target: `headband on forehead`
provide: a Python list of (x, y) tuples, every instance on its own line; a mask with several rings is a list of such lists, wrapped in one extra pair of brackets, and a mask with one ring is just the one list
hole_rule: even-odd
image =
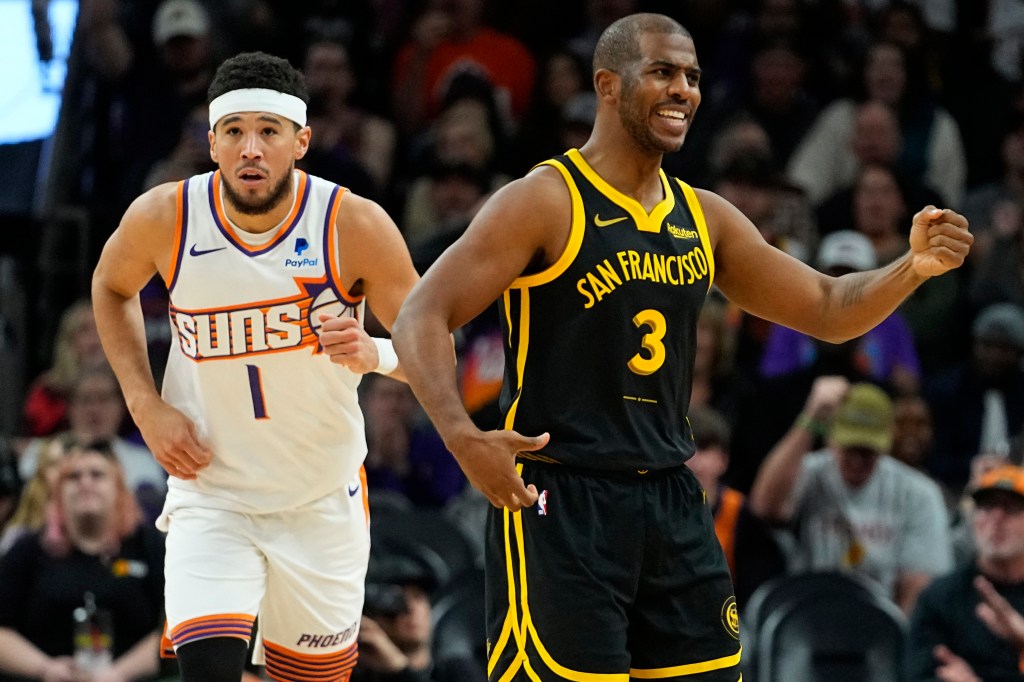
[(220, 119), (230, 114), (245, 112), (267, 112), (285, 117), (302, 127), (306, 126), (306, 104), (297, 97), (271, 89), (251, 88), (233, 90), (216, 97), (209, 105), (209, 119), (211, 131)]

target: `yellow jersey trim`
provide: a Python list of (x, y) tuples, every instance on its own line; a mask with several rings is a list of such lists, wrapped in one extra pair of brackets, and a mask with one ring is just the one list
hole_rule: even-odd
[[(624, 194), (605, 181), (586, 161), (577, 149), (568, 150), (567, 155), (586, 178), (604, 195), (625, 210), (634, 221), (639, 231), (657, 233), (661, 231), (662, 223), (675, 206), (675, 196), (663, 171), (659, 168), (659, 176), (663, 187), (664, 197), (652, 210), (649, 214), (637, 200)], [(613, 216), (606, 216), (606, 219), (611, 220)]]
[(694, 190), (689, 185), (678, 179), (676, 179), (686, 197), (687, 203), (696, 225), (708, 264), (709, 274), (708, 290), (710, 291), (714, 281), (715, 269), (715, 263), (708, 230), (705, 217), (702, 206)]
[(563, 252), (555, 263), (540, 272), (522, 276), (516, 279), (510, 284), (510, 288), (523, 288), (542, 285), (551, 282), (567, 270), (578, 254), (582, 244), (586, 223), (582, 197), (569, 172), (562, 163), (556, 160), (548, 160), (537, 165), (540, 166), (547, 165), (557, 169), (562, 175), (571, 196), (571, 223), (569, 239)]
[[(520, 295), (519, 334), (516, 367), (516, 397), (513, 401), (506, 416), (504, 424), (504, 429), (512, 429), (517, 409), (525, 374), (526, 355), (528, 351), (530, 314), (529, 305), (529, 289), (522, 289)], [(511, 295), (507, 290), (504, 294), (504, 300), (506, 311), (506, 316), (510, 315), (510, 307)], [(511, 345), (511, 324), (509, 324)]]
[[(503, 623), (502, 630), (498, 640), (493, 648), (487, 666), (488, 677), (490, 677), (502, 653), (508, 644), (510, 636), (513, 632), (517, 641), (517, 649), (521, 650), (520, 637), (518, 626), (518, 619), (515, 606), (515, 584), (512, 578), (511, 566), (512, 562), (510, 545), (506, 541), (506, 566), (508, 575), (509, 605), (509, 610)], [(506, 679), (519, 667), (514, 663), (501, 679)], [(507, 528), (508, 523), (507, 516), (505, 522)]]
[(711, 660), (665, 668), (651, 669), (630, 669), (630, 676), (637, 679), (660, 679), (695, 674), (732, 667), (740, 663), (742, 652), (742, 646), (734, 655)]
[[(520, 590), (521, 609), (523, 616), (523, 624), (524, 640), (527, 633), (537, 650), (543, 662), (550, 670), (563, 678), (576, 682), (629, 682), (629, 675), (624, 673), (588, 673), (572, 670), (557, 663), (544, 646), (532, 621), (529, 610), (528, 601), (528, 588), (526, 576), (525, 544), (523, 531), (521, 511), (512, 514), (514, 526), (515, 539), (519, 556)], [(520, 463), (517, 467), (517, 472), (521, 474), (522, 466)], [(520, 651), (525, 654), (525, 645)], [(524, 663), (529, 663), (528, 657)]]

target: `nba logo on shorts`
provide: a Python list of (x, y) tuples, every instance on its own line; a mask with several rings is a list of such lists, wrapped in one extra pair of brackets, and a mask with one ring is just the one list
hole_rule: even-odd
[(537, 503), (538, 507), (538, 514), (543, 516), (548, 514), (547, 506), (547, 496), (548, 492), (545, 488), (539, 495)]

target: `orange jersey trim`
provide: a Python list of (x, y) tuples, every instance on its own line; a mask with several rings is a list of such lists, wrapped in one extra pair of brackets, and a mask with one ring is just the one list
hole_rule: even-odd
[(176, 190), (176, 216), (174, 232), (172, 243), (172, 254), (165, 281), (165, 285), (169, 291), (173, 289), (184, 253), (185, 233), (188, 197), (187, 196), (188, 180), (179, 181)]
[(217, 170), (210, 181), (210, 200), (218, 227), (231, 243), (245, 253), (255, 255), (266, 252), (280, 244), (292, 230), (305, 209), (309, 193), (309, 179), (305, 172), (299, 170), (299, 181), (292, 210), (273, 239), (264, 244), (250, 245), (240, 238), (226, 215), (221, 198), (221, 184), (222, 180), (221, 171)]
[(364, 297), (351, 295), (343, 284), (340, 269), (340, 240), (337, 219), (341, 202), (347, 190), (339, 185), (332, 194), (329, 210), (324, 232), (326, 242), (324, 251), (328, 254), (329, 274), (331, 280), (334, 284), (337, 292), (347, 301), (354, 304), (362, 301)]

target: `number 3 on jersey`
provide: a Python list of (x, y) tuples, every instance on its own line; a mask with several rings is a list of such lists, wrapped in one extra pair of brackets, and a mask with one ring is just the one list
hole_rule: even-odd
[(647, 327), (651, 330), (642, 337), (641, 345), (651, 356), (646, 358), (642, 353), (638, 353), (631, 358), (627, 364), (628, 368), (635, 373), (644, 376), (654, 373), (662, 366), (666, 357), (666, 349), (662, 342), (667, 330), (666, 320), (663, 314), (653, 309), (646, 309), (634, 316), (632, 321), (639, 328)]

